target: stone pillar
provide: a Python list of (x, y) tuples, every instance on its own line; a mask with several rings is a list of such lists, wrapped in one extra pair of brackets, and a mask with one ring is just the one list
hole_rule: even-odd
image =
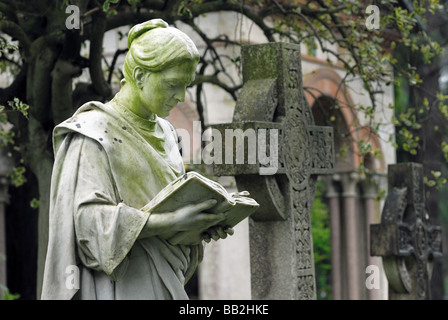
[[(212, 241), (205, 245), (204, 257), (203, 261), (199, 264), (198, 271), (199, 300), (251, 300), (250, 265), (249, 236), (249, 224), (247, 218), (233, 228), (235, 233), (224, 240), (220, 240), (216, 242)], [(234, 186), (234, 181), (228, 177), (221, 177), (219, 182), (225, 186), (228, 192), (235, 192), (238, 190)]]
[(199, 300), (251, 300), (250, 267), (249, 232), (248, 219), (245, 219), (234, 228), (235, 234), (227, 239), (210, 243), (205, 245), (204, 259), (199, 266)]
[[(7, 282), (6, 275), (6, 238), (5, 217), (5, 205), (7, 202), (7, 179), (4, 177), (0, 177), (0, 284), (6, 286)], [(0, 291), (0, 297), (2, 292)]]
[(340, 214), (340, 204), (339, 193), (334, 184), (333, 175), (325, 178), (326, 192), (325, 196), (327, 197), (329, 204), (331, 251), (331, 267), (332, 289), (332, 296), (333, 300), (342, 300), (342, 258), (341, 237)]
[(346, 266), (347, 290), (347, 300), (358, 300), (362, 299), (362, 295), (363, 283), (361, 282), (363, 273), (361, 261), (360, 249), (359, 247), (361, 243), (359, 228), (358, 213), (356, 209), (356, 199), (357, 195), (356, 188), (358, 180), (358, 174), (354, 172), (341, 174), (341, 179), (343, 191), (342, 194), (344, 206), (343, 219), (343, 223), (345, 227), (346, 238), (345, 236)]
[[(11, 170), (13, 166), (13, 161), (6, 149), (0, 147), (0, 285), (7, 286), (6, 253), (6, 237), (5, 214), (5, 206), (9, 200), (8, 195), (8, 180), (6, 177)], [(3, 292), (0, 288), (0, 300)], [(9, 127), (6, 127), (5, 130), (9, 130)]]
[[(373, 176), (371, 176), (366, 178), (363, 182), (363, 194), (365, 211), (366, 219), (365, 218), (366, 224), (367, 261), (367, 265), (373, 265), (378, 266), (378, 268), (382, 269), (382, 262), (380, 257), (370, 256), (370, 225), (379, 223), (380, 221), (378, 204), (376, 198), (378, 194), (378, 187), (376, 182)], [(371, 289), (367, 290), (367, 296), (369, 300), (381, 300), (381, 285), (379, 289)]]

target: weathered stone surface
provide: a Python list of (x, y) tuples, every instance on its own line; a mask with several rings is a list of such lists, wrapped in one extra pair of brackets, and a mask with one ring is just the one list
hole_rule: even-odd
[(420, 164), (412, 163), (403, 163), (389, 166), (388, 173), (389, 192), (384, 207), (380, 224), (371, 225), (371, 256), (382, 256), (384, 268), (389, 282), (389, 299), (430, 299), (430, 282), (432, 270), (432, 260), (441, 257), (442, 250), (441, 243), (441, 228), (431, 224), (425, 206), (425, 193), (423, 181), (423, 169)]
[[(262, 162), (237, 164), (236, 158), (233, 162), (214, 165), (215, 175), (235, 175), (239, 190), (248, 190), (261, 207), (252, 215), (250, 223), (251, 275), (252, 289), (252, 298), (257, 299), (316, 299), (310, 213), (315, 191), (316, 175), (330, 172), (333, 167), (333, 128), (315, 126), (312, 113), (303, 95), (300, 53), (299, 46), (285, 43), (270, 43), (267, 44), (244, 46), (242, 50), (244, 85), (235, 109), (233, 123), (212, 126), (225, 138), (225, 129), (239, 129), (243, 132), (248, 128), (252, 128), (260, 135), (260, 129), (272, 130), (265, 138), (267, 145), (265, 150), (269, 150), (273, 142), (269, 137), (278, 133), (277, 147), (273, 151), (277, 157), (274, 170), (269, 174)], [(250, 143), (244, 146), (246, 154), (249, 150)], [(225, 141), (221, 150), (225, 153), (225, 145), (230, 142)], [(262, 144), (257, 140), (257, 153)]]

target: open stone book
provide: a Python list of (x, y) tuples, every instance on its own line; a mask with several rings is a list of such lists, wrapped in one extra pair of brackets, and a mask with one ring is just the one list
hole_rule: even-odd
[[(203, 176), (196, 172), (191, 171), (186, 173), (169, 184), (163, 189), (146, 205), (141, 210), (146, 212), (157, 213), (172, 212), (183, 206), (202, 202), (211, 199), (217, 200), (217, 204), (203, 212), (210, 213), (227, 213), (227, 217), (224, 221), (220, 221), (217, 225), (233, 227), (253, 213), (260, 205), (253, 199), (247, 196), (250, 194), (246, 191), (235, 193), (228, 193), (226, 189), (220, 184)], [(199, 243), (202, 239), (201, 234), (206, 230), (195, 230), (182, 233), (182, 237), (187, 243), (180, 242), (180, 244), (186, 244)]]

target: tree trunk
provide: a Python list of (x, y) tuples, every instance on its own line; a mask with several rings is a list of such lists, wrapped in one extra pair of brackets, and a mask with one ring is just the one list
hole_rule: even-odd
[(54, 124), (52, 117), (51, 107), (52, 99), (52, 78), (51, 73), (54, 68), (58, 54), (58, 50), (47, 43), (45, 38), (43, 37), (33, 42), (32, 51), (35, 53), (31, 60), (28, 74), (27, 89), (27, 99), (30, 106), (30, 111), (27, 129), (27, 141), (24, 156), (25, 161), (36, 177), (40, 203), (39, 208), (38, 224), (37, 275), (37, 285), (36, 296), (40, 298), (41, 287), (48, 239), (48, 222), (50, 183), (53, 159), (51, 139), (51, 135)]
[[(441, 146), (446, 129), (445, 120), (438, 107), (436, 99), (436, 94), (439, 89), (439, 60), (435, 59), (432, 63), (427, 65), (419, 64), (418, 72), (422, 80), (420, 87), (412, 87), (409, 94), (410, 98), (410, 107), (420, 108), (423, 104), (423, 99), (426, 97), (431, 108), (425, 119), (421, 122), (422, 126), (416, 133), (420, 138), (418, 152), (415, 156), (408, 156), (409, 161), (415, 162), (423, 164), (424, 176), (431, 180), (435, 178), (431, 172), (436, 171), (442, 172), (442, 167), (443, 155)], [(437, 300), (444, 299), (444, 279), (441, 260), (435, 260), (431, 283), (431, 293), (432, 299)], [(429, 216), (432, 224), (440, 225), (439, 214), (439, 200), (440, 202), (439, 190), (435, 187), (426, 187), (426, 204)]]

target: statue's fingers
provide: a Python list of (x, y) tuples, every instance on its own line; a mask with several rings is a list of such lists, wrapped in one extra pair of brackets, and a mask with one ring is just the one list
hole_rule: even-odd
[(232, 236), (234, 233), (234, 229), (232, 227), (228, 226), (227, 225), (224, 229), (224, 233), (225, 231), (228, 235)]
[(222, 227), (218, 226), (210, 228), (207, 231), (210, 235), (213, 240), (216, 241), (220, 239), (223, 239), (227, 237), (227, 234), (223, 231)]
[(221, 226), (217, 226), (216, 229), (216, 231), (219, 236), (219, 238), (223, 239), (227, 238), (228, 234), (225, 232), (223, 227)]
[(210, 243), (211, 239), (210, 235), (206, 232), (203, 232), (202, 234), (202, 238), (205, 242)]
[(216, 205), (217, 204), (217, 200), (215, 199), (209, 199), (195, 205), (195, 209), (199, 210), (197, 211), (202, 211), (210, 208)]

